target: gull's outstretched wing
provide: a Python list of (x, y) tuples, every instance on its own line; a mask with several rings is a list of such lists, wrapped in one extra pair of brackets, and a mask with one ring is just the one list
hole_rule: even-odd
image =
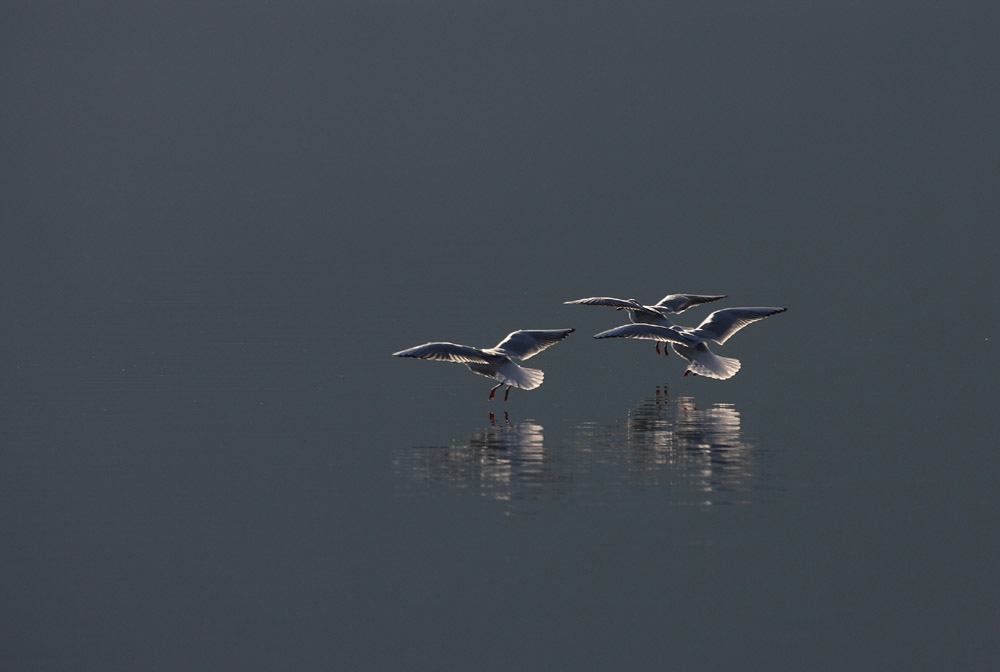
[(472, 363), (489, 364), (492, 360), (481, 350), (473, 347), (447, 342), (431, 342), (408, 349), (393, 353), (394, 356), (419, 358), (429, 360), (462, 363)]
[(700, 341), (687, 336), (676, 328), (665, 326), (641, 323), (635, 323), (617, 327), (594, 335), (594, 338), (621, 338), (665, 341), (685, 345), (695, 345)]
[(523, 330), (512, 332), (494, 348), (510, 356), (526, 360), (563, 339), (576, 329), (544, 330)]
[(672, 294), (666, 296), (656, 304), (657, 307), (665, 308), (675, 313), (681, 313), (689, 308), (702, 304), (726, 298), (727, 295), (706, 295), (684, 294)]
[(634, 299), (622, 299), (611, 297), (591, 297), (564, 302), (567, 305), (593, 305), (613, 307), (617, 309), (621, 309), (632, 310), (659, 316), (657, 312), (650, 310)]
[(719, 310), (709, 315), (692, 333), (700, 338), (713, 340), (720, 344), (724, 343), (737, 332), (744, 327), (752, 323), (778, 313), (785, 312), (788, 308), (778, 307), (742, 307)]

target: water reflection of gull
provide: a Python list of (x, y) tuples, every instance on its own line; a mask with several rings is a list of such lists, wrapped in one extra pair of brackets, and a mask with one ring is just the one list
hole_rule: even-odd
[(593, 461), (624, 467), (626, 474), (619, 477), (621, 481), (653, 484), (686, 485), (702, 495), (713, 493), (707, 503), (734, 502), (731, 493), (748, 491), (756, 477), (754, 447), (741, 437), (740, 415), (731, 404), (715, 404), (706, 408), (699, 408), (694, 397), (686, 396), (670, 399), (665, 389), (657, 388), (656, 394), (633, 407), (624, 419), (608, 427), (599, 427), (590, 422), (579, 425), (581, 444), (586, 446)]
[(455, 487), (471, 489), (491, 498), (508, 500), (531, 491), (553, 486), (559, 479), (546, 460), (543, 439), (543, 427), (532, 420), (513, 423), (505, 412), (503, 419), (497, 419), (491, 412), (489, 425), (475, 432), (464, 442), (454, 442), (448, 446), (417, 446), (404, 453), (399, 453), (393, 461), (394, 469), (401, 474), (405, 473), (414, 482), (428, 484), (446, 483)]
[(667, 501), (698, 504), (745, 503), (760, 499), (759, 450), (742, 437), (740, 415), (732, 404), (718, 403), (700, 409), (692, 396), (669, 397), (665, 387), (627, 411), (623, 419), (608, 424), (591, 421), (569, 421), (556, 425), (554, 446), (545, 449), (542, 426), (535, 421), (511, 422), (505, 413), (502, 419), (490, 414), (490, 423), (465, 439), (442, 446), (418, 446), (399, 450), (393, 458), (394, 472), (412, 486), (444, 485), (500, 500), (514, 500), (572, 492), (585, 493), (589, 500), (652, 487), (662, 490)]

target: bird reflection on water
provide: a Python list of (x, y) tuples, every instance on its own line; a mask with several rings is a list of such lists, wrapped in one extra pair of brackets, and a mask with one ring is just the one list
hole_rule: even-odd
[(667, 486), (681, 490), (691, 500), (706, 504), (746, 503), (754, 499), (753, 491), (760, 488), (757, 471), (758, 449), (742, 437), (740, 416), (732, 404), (719, 403), (700, 409), (694, 397), (686, 396), (670, 399), (666, 387), (657, 387), (655, 395), (644, 400), (628, 411), (624, 419), (607, 426), (590, 423), (579, 423), (577, 442), (582, 452), (589, 455), (589, 461), (615, 471), (620, 484)]
[(410, 486), (444, 486), (467, 489), (483, 496), (506, 501), (567, 495), (597, 498), (640, 488), (657, 488), (668, 501), (679, 504), (739, 504), (760, 500), (763, 489), (759, 468), (760, 450), (742, 436), (740, 416), (732, 404), (718, 403), (700, 409), (692, 396), (670, 398), (664, 385), (625, 413), (625, 417), (610, 423), (570, 420), (552, 426), (547, 446), (540, 423), (533, 419), (517, 422), (490, 414), (489, 424), (469, 437), (446, 446), (419, 446), (399, 450), (393, 459), (394, 472)]
[(555, 490), (560, 479), (559, 473), (548, 464), (543, 441), (543, 427), (532, 420), (513, 423), (505, 411), (499, 420), (494, 413), (490, 413), (488, 426), (475, 432), (463, 443), (456, 442), (449, 446), (417, 446), (396, 455), (393, 464), (397, 474), (409, 476), (411, 481), (429, 485), (442, 484), (475, 490), (483, 495), (502, 500), (509, 500), (539, 487)]

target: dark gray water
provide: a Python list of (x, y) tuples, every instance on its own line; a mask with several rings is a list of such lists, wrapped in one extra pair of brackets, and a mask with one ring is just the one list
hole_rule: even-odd
[[(367, 3), (183, 8), (13, 3), (0, 10), (2, 172), (0, 285), (3, 382), (0, 394), (0, 663), (5, 670), (350, 669), (994, 669), (998, 650), (997, 330), (998, 12), (991, 4), (836, 3), (827, 7), (728, 3), (691, 7), (638, 3), (415, 4)], [(728, 293), (721, 305), (786, 305), (790, 310), (747, 328), (716, 351), (744, 362), (731, 381), (684, 377), (680, 358), (656, 356), (650, 343), (589, 338), (623, 320), (622, 313), (561, 302), (602, 293), (653, 302), (669, 292)], [(490, 382), (455, 365), (391, 358), (390, 352), (436, 339), (490, 347), (515, 328), (578, 330), (530, 362), (547, 373), (543, 387), (488, 401)], [(711, 310), (703, 305), (677, 319), (693, 325)]]

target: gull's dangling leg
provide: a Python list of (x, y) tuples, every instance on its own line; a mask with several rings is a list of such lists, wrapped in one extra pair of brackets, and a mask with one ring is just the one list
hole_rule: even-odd
[(655, 347), (657, 354), (660, 354), (660, 348), (659, 341), (656, 341), (655, 343)]
[(692, 373), (691, 372), (688, 368), (683, 375), (684, 377), (688, 377), (687, 376)]
[(664, 343), (663, 352), (664, 356), (669, 356), (669, 351), (667, 343)]
[(492, 388), (489, 397), (489, 399), (493, 399), (495, 395), (495, 391), (504, 384), (502, 382)]
[(508, 385), (505, 391), (504, 400), (506, 402), (508, 398), (511, 387), (512, 386)]

